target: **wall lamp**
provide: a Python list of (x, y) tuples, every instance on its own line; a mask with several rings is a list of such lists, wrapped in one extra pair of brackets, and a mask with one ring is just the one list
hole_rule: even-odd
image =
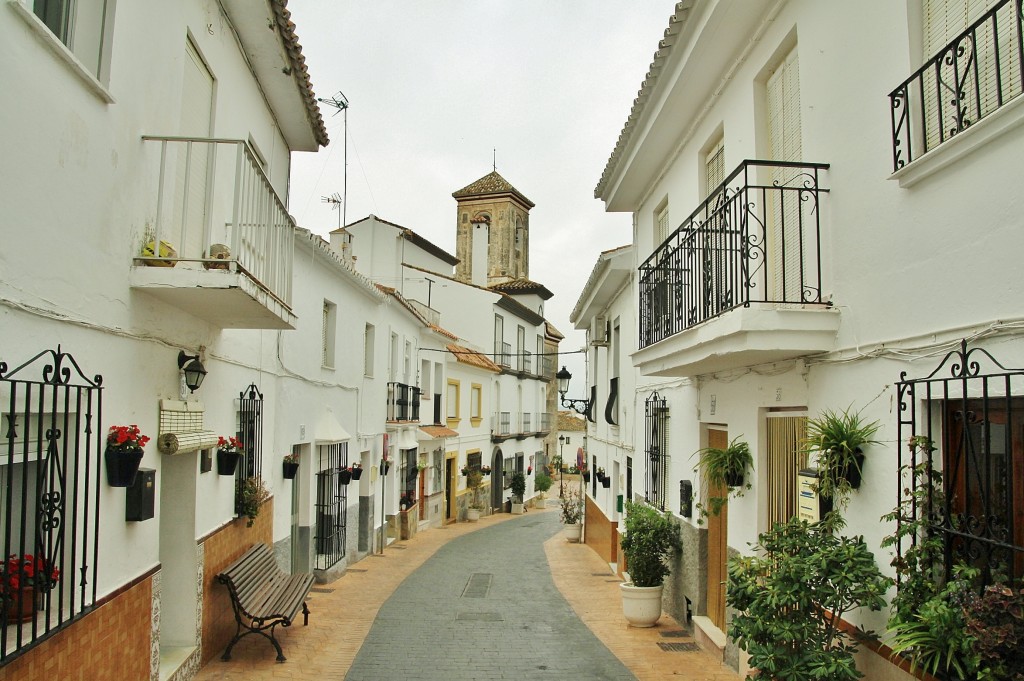
[(572, 376), (564, 365), (556, 374), (556, 378), (558, 382), (558, 390), (561, 400), (561, 406), (572, 409), (582, 416), (589, 412), (590, 400), (584, 399), (568, 399), (564, 396), (568, 390), (569, 382)]
[(183, 373), (185, 385), (192, 393), (199, 389), (207, 373), (207, 371), (200, 360), (198, 355), (187, 355), (184, 351), (180, 351), (178, 358), (178, 367)]

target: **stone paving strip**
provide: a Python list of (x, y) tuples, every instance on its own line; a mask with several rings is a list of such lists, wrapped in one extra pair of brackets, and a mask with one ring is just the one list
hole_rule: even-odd
[[(272, 646), (262, 637), (248, 637), (237, 644), (228, 663), (215, 658), (195, 677), (200, 681), (222, 680), (253, 681), (280, 679), (307, 681), (346, 678), (381, 609), (402, 582), (447, 543), (465, 535), (524, 517), (502, 514), (482, 518), (478, 523), (459, 523), (418, 533), (415, 539), (391, 546), (382, 556), (369, 556), (357, 563), (340, 579), (328, 585), (318, 585), (308, 601), (311, 612), (309, 627), (278, 628), (277, 635), (288, 661), (277, 664)], [(582, 622), (640, 681), (670, 677), (698, 681), (737, 680), (738, 676), (713, 656), (699, 649), (693, 652), (665, 651), (658, 642), (687, 643), (693, 639), (676, 637), (681, 627), (665, 614), (657, 627), (645, 630), (628, 627), (622, 617), (617, 580), (599, 556), (586, 546), (567, 543), (559, 532), (543, 545), (554, 583)], [(396, 642), (393, 659), (401, 667), (415, 662), (416, 654), (406, 642)], [(552, 522), (556, 509), (530, 511), (528, 517)], [(547, 678), (584, 678), (553, 669), (536, 673)], [(475, 678), (472, 669), (452, 670), (452, 679)], [(393, 669), (382, 668), (372, 678), (394, 679)], [(418, 676), (408, 670), (398, 678), (412, 679)], [(475, 656), (476, 664), (487, 662)]]

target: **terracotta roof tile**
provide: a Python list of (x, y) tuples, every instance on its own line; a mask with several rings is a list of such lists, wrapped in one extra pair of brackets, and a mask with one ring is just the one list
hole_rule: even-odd
[(449, 351), (454, 355), (458, 362), (495, 372), (499, 374), (501, 370), (498, 365), (485, 355), (481, 353), (454, 343), (446, 346)]
[(292, 67), (292, 73), (298, 85), (307, 109), (317, 142), (320, 146), (327, 146), (329, 142), (328, 134), (317, 101), (299, 41), (295, 31), (295, 24), (290, 19), (291, 14), (286, 7), (288, 0), (272, 0), (271, 4), (273, 8), (282, 39), (285, 45)]
[(519, 278), (488, 285), (489, 289), (495, 290), (508, 293), (538, 293), (545, 301), (553, 297), (553, 293), (542, 284), (523, 278)]
[(420, 425), (419, 430), (432, 438), (458, 437), (459, 433), (456, 431), (445, 426), (437, 425)]
[(452, 194), (455, 199), (496, 194), (513, 194), (531, 208), (536, 205), (526, 197), (499, 174), (495, 170)]

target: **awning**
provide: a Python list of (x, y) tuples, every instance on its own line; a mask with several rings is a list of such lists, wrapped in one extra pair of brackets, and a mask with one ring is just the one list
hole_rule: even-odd
[(438, 439), (450, 437), (458, 437), (458, 432), (445, 426), (437, 425), (425, 425), (418, 428), (421, 435), (421, 440), (426, 439)]
[(334, 414), (330, 406), (325, 406), (324, 411), (317, 423), (314, 432), (314, 445), (334, 444), (342, 442), (347, 442), (351, 437), (349, 433), (341, 426)]

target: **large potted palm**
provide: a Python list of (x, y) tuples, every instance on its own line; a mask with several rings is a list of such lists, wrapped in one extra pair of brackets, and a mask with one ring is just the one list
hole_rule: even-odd
[(841, 505), (848, 497), (852, 491), (860, 488), (865, 457), (863, 448), (870, 444), (877, 444), (875, 436), (879, 428), (878, 421), (865, 422), (858, 413), (848, 409), (841, 412), (825, 410), (818, 417), (808, 419), (805, 450), (816, 455), (818, 474), (818, 492), (821, 497), (838, 500)]
[(681, 545), (678, 528), (668, 512), (660, 513), (649, 505), (626, 501), (625, 535), (620, 542), (625, 556), (629, 581), (619, 585), (622, 595), (623, 613), (629, 625), (635, 627), (652, 627), (659, 620), (662, 610), (662, 596), (664, 579), (671, 571), (666, 561), (669, 555), (680, 550)]

